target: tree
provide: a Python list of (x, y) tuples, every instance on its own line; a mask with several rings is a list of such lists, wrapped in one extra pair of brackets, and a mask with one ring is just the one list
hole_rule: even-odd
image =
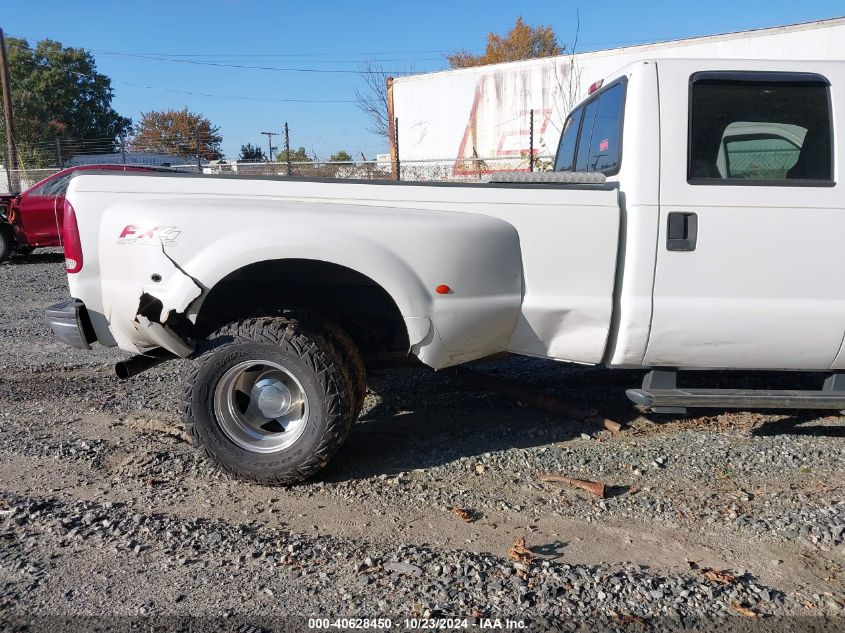
[(447, 55), (446, 58), (452, 68), (462, 68), (530, 59), (562, 55), (565, 49), (560, 45), (554, 32), (551, 27), (541, 25), (533, 27), (524, 23), (520, 15), (516, 20), (514, 27), (504, 35), (498, 35), (492, 32), (488, 33), (486, 49), (483, 55), (475, 55), (463, 49)]
[[(313, 162), (313, 158), (308, 155), (304, 147), (300, 147), (295, 150), (290, 150), (290, 162)], [(284, 149), (277, 151), (276, 160), (280, 162), (286, 162), (287, 160), (286, 154)]]
[(387, 85), (388, 74), (382, 66), (373, 60), (367, 60), (359, 69), (359, 74), (363, 82), (363, 86), (354, 88), (356, 103), (359, 109), (366, 114), (370, 121), (370, 132), (389, 139), (390, 124), (389, 119)]
[(219, 127), (214, 125), (201, 114), (190, 112), (187, 107), (181, 110), (173, 110), (153, 111), (141, 113), (141, 119), (135, 130), (130, 145), (132, 151), (144, 151), (184, 156), (194, 156), (198, 153), (203, 158), (209, 160), (219, 159), (222, 155), (221, 149), (222, 137), (219, 133)]
[(239, 160), (243, 162), (262, 162), (267, 160), (266, 156), (261, 148), (257, 146), (253, 146), (250, 142), (241, 146), (240, 156)]
[[(47, 39), (38, 42), (33, 50), (26, 39), (7, 38), (7, 48), (16, 143), (23, 161), (30, 156), (30, 162), (53, 161), (55, 154), (55, 138), (82, 139), (66, 147), (66, 154), (77, 152), (114, 152), (116, 138), (126, 133), (131, 126), (132, 120), (120, 115), (110, 106), (114, 95), (110, 78), (97, 72), (95, 60), (89, 51), (79, 48), (63, 47), (60, 42)], [(4, 125), (0, 120), (0, 131), (5, 135)]]
[(352, 156), (348, 154), (345, 150), (340, 150), (335, 154), (330, 157), (330, 162), (352, 162), (353, 160)]
[[(371, 58), (361, 65), (358, 72), (363, 82), (361, 86), (356, 86), (354, 90), (356, 105), (370, 120), (369, 130), (373, 133), (388, 139), (390, 135), (390, 118), (388, 108), (388, 102), (387, 81), (391, 74), (381, 65)], [(392, 74), (397, 75), (413, 74), (414, 66), (406, 66), (404, 70)]]

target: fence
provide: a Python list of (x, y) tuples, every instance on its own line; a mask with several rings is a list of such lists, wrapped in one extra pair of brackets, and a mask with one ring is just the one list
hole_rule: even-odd
[(438, 158), (424, 158), (404, 159), (399, 151), (399, 120), (395, 119), (391, 128), (392, 137), (391, 154), (382, 154), (375, 160), (322, 161), (310, 158), (301, 160), (307, 155), (303, 147), (292, 151), (288, 144), (289, 134), (283, 134), (285, 147), (269, 147), (271, 155), (275, 151), (276, 161), (247, 162), (242, 160), (207, 160), (217, 154), (210, 148), (219, 147), (223, 137), (215, 134), (172, 134), (141, 142), (137, 137), (129, 141), (122, 138), (80, 139), (48, 139), (27, 144), (15, 144), (21, 168), (12, 170), (0, 167), (0, 192), (24, 190), (65, 167), (101, 164), (166, 167), (178, 171), (239, 176), (282, 176), (339, 179), (365, 179), (417, 181), (448, 180), (466, 181), (479, 180), (496, 171), (540, 171), (551, 169), (554, 157), (545, 155), (535, 142), (544, 140), (540, 132), (535, 139), (534, 113), (532, 109), (523, 123), (525, 128), (520, 134), (507, 133), (508, 145), (499, 147), (500, 156), (476, 156), (475, 141), (462, 143), (457, 156)]
[[(214, 174), (235, 177), (287, 176), (309, 178), (352, 180), (452, 181), (479, 181), (496, 171), (528, 171), (532, 168), (528, 157), (483, 157), (460, 161), (452, 159), (432, 159), (396, 162), (386, 161), (307, 161), (277, 162), (206, 162), (199, 167), (195, 164), (168, 165), (173, 172)], [(61, 170), (58, 165), (49, 167), (12, 170), (0, 169), (0, 193), (9, 191), (9, 176), (15, 191), (22, 191)], [(554, 157), (546, 156), (534, 156), (534, 171), (541, 171), (550, 169)], [(134, 166), (131, 155), (127, 155), (127, 166)], [(103, 161), (103, 164), (124, 165), (116, 161)]]

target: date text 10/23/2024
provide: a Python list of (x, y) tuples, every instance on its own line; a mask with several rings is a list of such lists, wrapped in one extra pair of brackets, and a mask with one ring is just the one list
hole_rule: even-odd
[(415, 631), (428, 630), (521, 630), (527, 627), (526, 621), (506, 618), (408, 618), (395, 622), (389, 618), (308, 618), (308, 628), (312, 630), (355, 629), (365, 629), (388, 630), (394, 629)]

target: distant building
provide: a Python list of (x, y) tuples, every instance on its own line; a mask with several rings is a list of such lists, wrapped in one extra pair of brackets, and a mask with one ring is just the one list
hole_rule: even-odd
[(380, 153), (376, 155), (376, 166), (380, 171), (390, 172), (393, 168), (393, 162), (390, 153)]

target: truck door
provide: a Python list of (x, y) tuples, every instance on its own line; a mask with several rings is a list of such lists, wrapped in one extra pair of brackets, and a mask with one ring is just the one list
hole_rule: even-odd
[(845, 285), (840, 280), (845, 258), (842, 240), (845, 218), (842, 187), (835, 182), (830, 84), (824, 76), (810, 72), (747, 72), (737, 67), (690, 73), (689, 63), (669, 62), (659, 66), (661, 103), (661, 186), (659, 232), (653, 302), (653, 321), (644, 362), (652, 366), (811, 369), (830, 368), (839, 349), (845, 329)]
[(49, 246), (60, 244), (59, 235), (63, 211), (64, 196), (73, 172), (68, 172), (47, 180), (21, 195), (19, 206), (20, 220), (28, 243), (32, 246)]

